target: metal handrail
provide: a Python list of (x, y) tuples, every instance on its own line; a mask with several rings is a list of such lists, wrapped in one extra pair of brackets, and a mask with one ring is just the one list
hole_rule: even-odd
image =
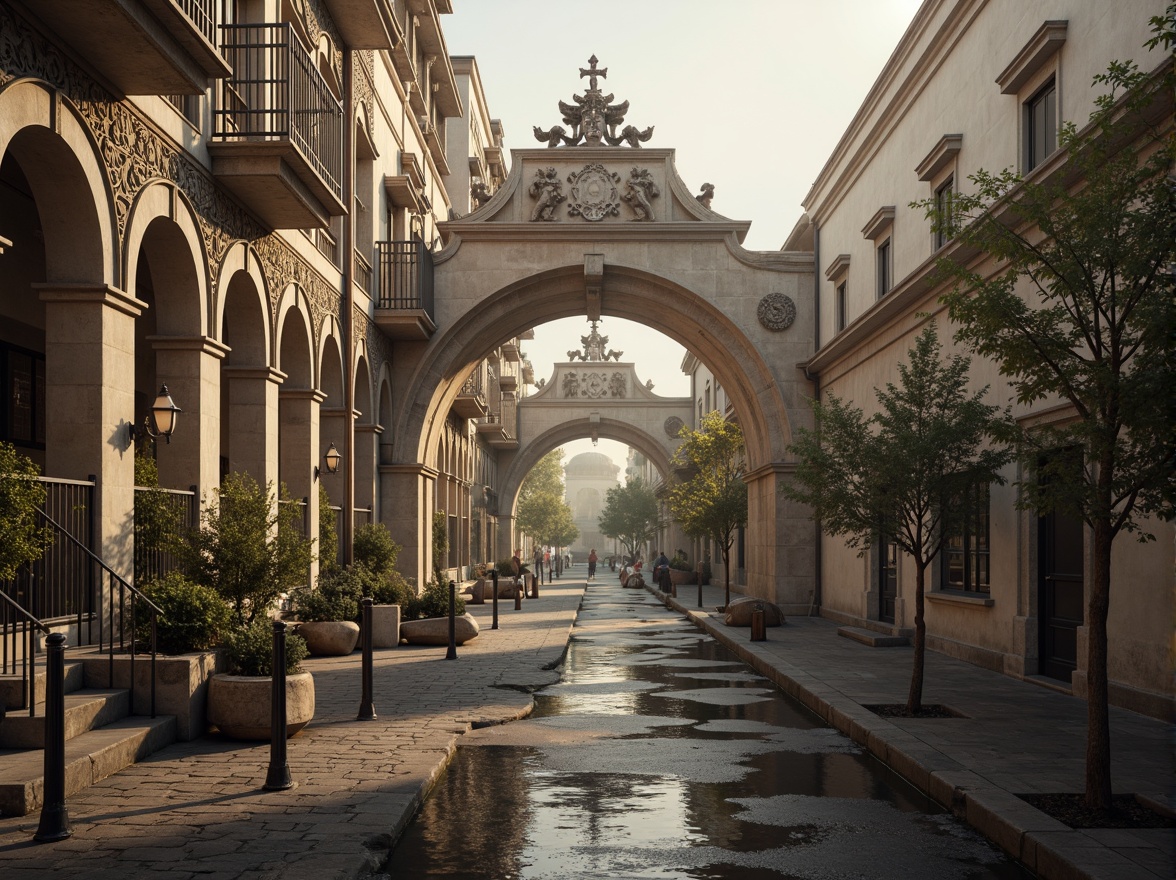
[[(24, 689), (30, 717), (35, 717), (34, 678), (30, 671), (35, 668), (34, 653), (34, 628), (47, 635), (51, 632), (50, 627), (1, 590), (0, 599), (23, 619), (25, 630), (24, 646), (21, 659), (22, 671), (22, 680), (27, 684)], [(13, 649), (15, 655), (17, 626), (13, 624)], [(0, 704), (0, 718), (3, 717), (4, 707)], [(15, 670), (17, 660), (14, 655), (12, 663)]]
[[(88, 559), (105, 571), (111, 580), (108, 620), (109, 624), (108, 657), (108, 685), (114, 687), (114, 583), (119, 587), (119, 648), (125, 648), (123, 621), (126, 593), (130, 592), (131, 638), (130, 653), (131, 657), (129, 691), (130, 713), (134, 715), (135, 666), (137, 651), (137, 636), (134, 612), (136, 601), (143, 601), (151, 611), (151, 681), (150, 685), (151, 701), (151, 717), (156, 717), (156, 700), (157, 622), (162, 610), (139, 590), (111, 568), (107, 563), (95, 554), (38, 506), (37, 511), (45, 521), (83, 552)], [(99, 652), (104, 648), (105, 632), (100, 629)]]

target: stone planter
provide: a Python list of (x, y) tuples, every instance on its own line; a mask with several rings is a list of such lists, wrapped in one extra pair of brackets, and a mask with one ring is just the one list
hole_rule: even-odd
[[(262, 741), (271, 739), (272, 679), (268, 676), (242, 676), (218, 674), (211, 679), (208, 690), (208, 720), (224, 734), (232, 739)], [(305, 727), (313, 717), (315, 710), (315, 689), (311, 673), (286, 675), (287, 735), (293, 736)]]
[[(208, 729), (206, 711), (209, 682), (213, 675), (225, 668), (223, 654), (217, 650), (156, 658), (156, 714), (176, 716), (177, 739), (187, 742), (205, 735)], [(114, 656), (114, 681), (110, 681), (110, 661), (108, 656), (95, 654), (83, 657), (84, 683), (87, 688), (106, 688), (131, 689), (131, 662), (129, 654)], [(136, 714), (150, 714), (151, 687), (150, 655), (138, 654), (134, 667), (134, 702)]]
[(400, 643), (401, 607), (397, 604), (392, 605), (373, 605), (372, 610), (372, 648), (396, 648)]
[[(400, 627), (400, 634), (409, 644), (426, 645), (448, 645), (449, 636), (448, 631), (449, 621), (448, 616), (403, 622)], [(477, 621), (468, 613), (455, 617), (455, 635), (457, 644), (462, 644), (476, 637), (479, 632)]]
[(310, 654), (314, 656), (344, 656), (353, 652), (360, 636), (360, 628), (357, 623), (350, 621), (317, 621), (300, 623), (295, 631), (306, 640)]
[(785, 621), (785, 616), (778, 606), (768, 601), (754, 597), (740, 597), (731, 601), (724, 609), (726, 614), (724, 623), (729, 626), (751, 626), (751, 613), (759, 607), (764, 611), (765, 625), (774, 627), (782, 625)]
[(670, 568), (670, 576), (671, 584), (675, 586), (679, 586), (696, 583), (696, 576), (695, 572), (678, 570)]

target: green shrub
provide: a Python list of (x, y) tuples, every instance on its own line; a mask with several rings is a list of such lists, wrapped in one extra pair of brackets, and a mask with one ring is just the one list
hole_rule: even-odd
[(318, 555), (320, 570), (331, 570), (337, 567), (338, 561), (338, 535), (336, 527), (336, 513), (331, 506), (331, 500), (324, 484), (319, 481), (318, 488), (319, 501), (318, 520)]
[[(225, 639), (226, 657), (231, 674), (250, 676), (270, 676), (273, 671), (273, 621), (265, 617), (257, 617), (248, 626), (231, 632)], [(301, 662), (310, 656), (305, 640), (296, 634), (286, 633), (286, 674), (293, 674), (301, 671)]]
[[(514, 577), (513, 567), (511, 559), (506, 560), (495, 563), (495, 568), (501, 577)], [(525, 574), (530, 572), (530, 567), (524, 563), (520, 565), (520, 573)]]
[(673, 570), (684, 571), (689, 572), (694, 570), (683, 554), (676, 553), (669, 563), (669, 567)]
[[(413, 597), (406, 605), (402, 606), (402, 620), (414, 620), (428, 618), (447, 617), (449, 613), (449, 582), (430, 581), (426, 586), (420, 596)], [(455, 604), (455, 615), (462, 615), (465, 611), (465, 603), (461, 596), (457, 594)]]
[(52, 533), (49, 528), (39, 525), (37, 508), (45, 504), (46, 492), (44, 485), (36, 480), (40, 470), (32, 460), (18, 453), (12, 445), (0, 441), (0, 557), (0, 580), (13, 578), (23, 566), (40, 558), (45, 550), (52, 542)]
[(381, 523), (370, 523), (358, 527), (355, 531), (353, 542), (353, 553), (354, 561), (363, 565), (370, 571), (380, 577), (384, 577), (394, 571), (401, 547), (394, 541), (385, 525)]
[(369, 594), (373, 598), (374, 604), (383, 605), (399, 604), (403, 607), (415, 599), (417, 594), (414, 585), (393, 568), (388, 577), (383, 579), (375, 578), (375, 582)]
[[(207, 650), (218, 645), (230, 625), (231, 615), (229, 607), (213, 589), (190, 581), (178, 572), (171, 572), (162, 578), (147, 582), (141, 589), (144, 595), (161, 609), (157, 622), (157, 648), (161, 653), (174, 655)], [(142, 602), (136, 602), (136, 635), (141, 642), (150, 642), (150, 607)]]
[(360, 602), (370, 587), (372, 579), (369, 572), (350, 566), (340, 569), (334, 569), (320, 573), (317, 588), (299, 587), (291, 595), (299, 621), (304, 622), (331, 621), (353, 621), (359, 617)]

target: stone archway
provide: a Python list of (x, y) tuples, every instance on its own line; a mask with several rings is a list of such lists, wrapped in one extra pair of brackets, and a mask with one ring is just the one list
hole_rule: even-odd
[[(414, 358), (417, 368), (397, 402), (393, 451), (400, 497), (427, 500), (445, 420), (470, 369), (497, 346), (531, 328), (563, 316), (620, 317), (649, 326), (681, 344), (712, 371), (727, 393), (746, 437), (750, 517), (745, 556), (749, 591), (795, 608), (807, 607), (815, 581), (815, 529), (807, 511), (785, 502), (777, 490), (791, 468), (787, 452), (794, 425), (810, 423), (810, 384), (798, 365), (811, 356), (815, 317), (809, 307), (813, 282), (811, 255), (785, 252), (751, 253), (739, 246), (749, 224), (723, 218), (694, 196), (676, 174), (672, 150), (595, 146), (570, 149), (512, 151), (512, 174), (491, 200), (469, 216), (443, 224), (448, 243), (434, 258), (436, 332)], [(624, 176), (654, 182), (653, 212), (636, 212), (621, 196)], [(585, 212), (585, 174), (601, 185), (592, 192), (607, 203)], [(414, 526), (424, 529), (429, 509), (412, 511)], [(552, 190), (564, 196), (539, 210), (544, 192)], [(425, 571), (426, 558), (404, 560)]]

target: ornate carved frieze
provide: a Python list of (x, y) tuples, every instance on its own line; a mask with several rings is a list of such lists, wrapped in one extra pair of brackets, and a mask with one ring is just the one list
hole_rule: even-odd
[(569, 175), (567, 180), (571, 187), (571, 200), (568, 207), (569, 216), (583, 216), (585, 220), (593, 222), (601, 220), (608, 216), (615, 216), (619, 213), (620, 199), (616, 184), (620, 181), (619, 174), (609, 171), (600, 163), (586, 164), (581, 171)]
[(791, 298), (781, 293), (770, 293), (761, 299), (757, 309), (757, 316), (762, 326), (771, 331), (783, 331), (792, 325), (796, 317), (796, 306)]
[(530, 218), (531, 222), (540, 221), (556, 221), (555, 210), (558, 204), (566, 200), (562, 190), (562, 184), (554, 167), (536, 170), (534, 179), (529, 186), (528, 191), (529, 195), (537, 201)]
[(631, 125), (625, 126), (618, 135), (616, 129), (623, 122), (629, 106), (628, 101), (613, 105), (614, 94), (604, 95), (597, 85), (598, 77), (607, 78), (607, 68), (597, 68), (598, 60), (594, 54), (589, 60), (590, 68), (580, 68), (580, 78), (589, 77), (589, 87), (584, 96), (573, 94), (573, 103), (558, 102), (563, 122), (572, 127), (571, 135), (563, 126), (556, 125), (545, 131), (537, 126), (532, 129), (537, 140), (547, 143), (548, 147), (585, 145), (590, 146), (610, 145), (619, 147), (623, 142), (636, 149), (652, 137), (653, 126), (642, 131)]
[(655, 198), (660, 196), (660, 190), (647, 168), (633, 167), (630, 172), (630, 176), (626, 182), (626, 192), (622, 197), (632, 208), (635, 214), (632, 220), (652, 222), (656, 220), (651, 202)]
[(567, 398), (596, 400), (606, 398), (626, 399), (629, 395), (628, 383), (626, 373), (619, 370), (610, 372), (595, 370), (572, 370), (563, 373), (560, 388), (560, 397)]
[[(392, 357), (391, 341), (387, 338), (365, 311), (357, 306), (353, 306), (353, 312), (352, 316), (355, 339), (362, 338), (366, 341), (369, 366), (374, 383), (384, 363), (391, 363)], [(373, 388), (373, 393), (377, 393), (377, 389)]]
[[(271, 296), (271, 318), (282, 291), (292, 282), (302, 286), (311, 304), (315, 341), (325, 315), (339, 316), (340, 296), (330, 283), (296, 255), (278, 236), (269, 233), (216, 185), (210, 174), (127, 104), (116, 99), (46, 38), (30, 27), (6, 5), (0, 4), (0, 88), (18, 78), (36, 79), (45, 82), (73, 104), (94, 138), (113, 196), (119, 242), (123, 241), (131, 207), (144, 187), (160, 181), (171, 182), (187, 197), (197, 217), (211, 277), (214, 301), (219, 294), (218, 272), (225, 254), (235, 242), (251, 242), (260, 256)], [(315, 12), (316, 34), (322, 32), (330, 18)], [(317, 0), (309, 0), (307, 9), (318, 9)], [(332, 39), (339, 41), (330, 23)]]

